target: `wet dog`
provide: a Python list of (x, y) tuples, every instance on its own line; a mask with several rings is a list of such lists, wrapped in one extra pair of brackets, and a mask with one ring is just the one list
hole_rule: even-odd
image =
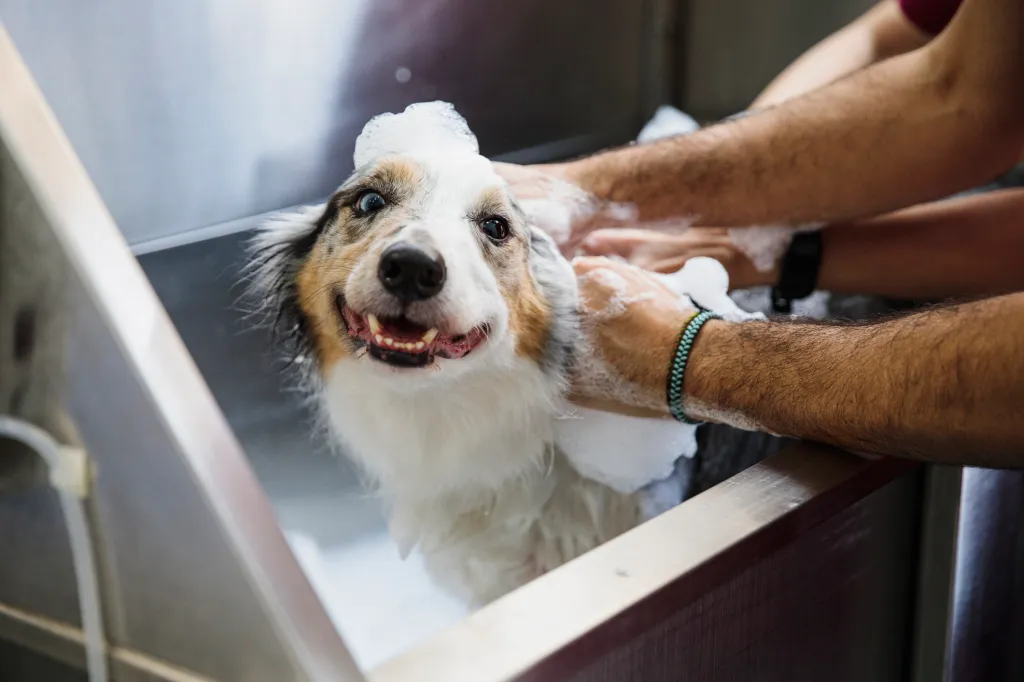
[(531, 226), (488, 161), (475, 153), (445, 154), (414, 146), (410, 151), (383, 149), (360, 166), (325, 204), (280, 216), (264, 227), (254, 240), (253, 276), (293, 355), (309, 357), (307, 383), (333, 433), (367, 475), (388, 509), (390, 533), (404, 554), (417, 547), (436, 581), (472, 604), (484, 604), (638, 524), (644, 516), (639, 495), (621, 493), (579, 474), (556, 445), (555, 424), (562, 413), (578, 332), (575, 274), (549, 237)]

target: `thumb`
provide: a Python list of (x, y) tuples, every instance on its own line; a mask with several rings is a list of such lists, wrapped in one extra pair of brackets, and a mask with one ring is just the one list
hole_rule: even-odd
[(602, 229), (594, 231), (585, 238), (581, 246), (584, 252), (594, 255), (616, 255), (628, 257), (636, 247), (650, 240), (651, 236), (650, 231), (634, 228), (621, 228), (617, 229)]

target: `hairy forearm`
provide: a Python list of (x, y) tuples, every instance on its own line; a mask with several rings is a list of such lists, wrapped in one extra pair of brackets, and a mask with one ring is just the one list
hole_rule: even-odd
[[(642, 221), (656, 221), (685, 216), (707, 225), (728, 226), (813, 221), (831, 222), (882, 213), (947, 195), (986, 180), (1012, 165), (1022, 145), (1019, 112), (1009, 113), (1019, 102), (1022, 54), (1019, 37), (1024, 9), (1014, 0), (970, 0), (945, 35), (921, 49), (877, 64), (838, 82), (749, 117), (657, 143), (614, 150), (569, 164), (564, 170), (569, 178), (604, 199), (636, 205)], [(996, 10), (1002, 24), (986, 16), (970, 16)], [(986, 47), (986, 42), (999, 42), (1000, 47)], [(954, 31), (957, 20), (965, 27)]]
[(937, 299), (988, 296), (1024, 290), (1024, 189), (1014, 189), (930, 204), (852, 224), (830, 226), (823, 231), (823, 256), (818, 283), (821, 289), (839, 293), (870, 294), (907, 299)]
[(692, 415), (792, 437), (824, 442), (855, 451), (904, 456), (941, 463), (1010, 467), (1024, 466), (1024, 293), (951, 308), (939, 309), (881, 323), (843, 327), (805, 323), (710, 323), (700, 335), (685, 377), (686, 408)]
[(928, 37), (906, 19), (895, 0), (884, 0), (859, 18), (811, 48), (775, 78), (750, 106), (755, 109), (774, 105), (828, 84), (875, 63), (899, 54), (903, 54), (926, 44)]

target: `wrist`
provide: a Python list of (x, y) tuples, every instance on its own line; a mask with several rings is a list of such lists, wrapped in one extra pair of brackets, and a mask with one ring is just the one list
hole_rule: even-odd
[(674, 419), (680, 422), (693, 425), (701, 423), (689, 415), (684, 407), (684, 385), (685, 373), (698, 336), (703, 330), (707, 323), (720, 317), (709, 310), (703, 310), (694, 314), (691, 318), (682, 328), (672, 362), (666, 389), (667, 404)]
[(722, 346), (739, 325), (715, 318), (705, 324), (693, 345), (684, 378), (683, 389), (683, 401), (685, 409), (695, 418), (711, 421), (711, 415), (706, 408), (717, 405), (716, 385), (714, 365), (714, 354), (711, 350)]

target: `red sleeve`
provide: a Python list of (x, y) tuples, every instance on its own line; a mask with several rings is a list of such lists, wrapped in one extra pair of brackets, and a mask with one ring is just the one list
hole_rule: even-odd
[(941, 32), (952, 19), (961, 4), (961, 0), (898, 0), (901, 8), (907, 18), (922, 30), (932, 35), (936, 35)]

